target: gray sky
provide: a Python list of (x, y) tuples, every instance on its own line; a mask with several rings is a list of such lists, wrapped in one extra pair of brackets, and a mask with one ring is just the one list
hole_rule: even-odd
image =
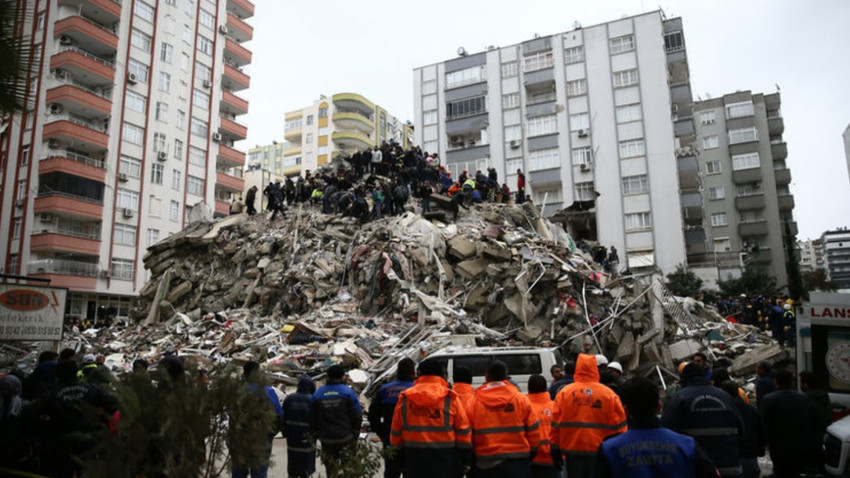
[(360, 93), (403, 120), (413, 119), (412, 68), (451, 59), (460, 45), (472, 54), (484, 50), (489, 45), (504, 46), (528, 40), (536, 33), (547, 35), (570, 30), (576, 20), (587, 27), (662, 7), (668, 17), (682, 16), (694, 95), (717, 97), (740, 89), (772, 94), (780, 86), (788, 155), (800, 239), (819, 237), (824, 230), (850, 225), (850, 186), (841, 135), (850, 120), (850, 27), (850, 2), (843, 0), (665, 0), (548, 1), (382, 0), (343, 1), (255, 0), (254, 40), (245, 45), (255, 53), (248, 71), (253, 85), (244, 96), (250, 101), (250, 113), (241, 120), (249, 127), (249, 139), (241, 144), (243, 149), (283, 139), (284, 112), (306, 106), (322, 95), (348, 91)]

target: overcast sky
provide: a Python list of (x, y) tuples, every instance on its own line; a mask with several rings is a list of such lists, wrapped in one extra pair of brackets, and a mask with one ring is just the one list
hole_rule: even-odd
[(255, 53), (248, 71), (253, 81), (245, 96), (250, 102), (250, 113), (242, 119), (249, 128), (249, 139), (241, 144), (243, 149), (283, 140), (284, 112), (307, 106), (321, 95), (357, 91), (403, 120), (413, 120), (412, 69), (456, 57), (457, 48), (463, 46), (470, 54), (485, 50), (488, 45), (505, 46), (528, 40), (536, 33), (543, 36), (571, 30), (575, 21), (588, 26), (662, 8), (668, 17), (682, 16), (694, 95), (717, 97), (740, 89), (772, 94), (780, 86), (788, 155), (800, 239), (819, 237), (824, 230), (850, 226), (850, 184), (841, 135), (850, 121), (850, 0), (656, 0), (554, 1), (379, 0), (343, 1), (255, 0), (256, 13), (249, 21), (254, 27), (254, 40), (245, 45)]

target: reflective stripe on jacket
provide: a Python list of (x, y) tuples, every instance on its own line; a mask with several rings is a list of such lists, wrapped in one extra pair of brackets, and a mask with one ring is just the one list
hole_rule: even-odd
[(537, 453), (533, 460), (534, 464), (552, 465), (553, 463), (550, 451), (551, 411), (554, 402), (549, 397), (549, 391), (537, 393), (529, 393), (528, 397), (531, 403), (532, 409), (540, 424), (540, 434), (541, 438)]
[(473, 444), (477, 466), (484, 469), (491, 468), (506, 460), (520, 458), (530, 459), (532, 451), (536, 450), (540, 441), (540, 426), (529, 399), (519, 391), (508, 381), (489, 382), (477, 389), (470, 405), (470, 419), (473, 435)]
[(390, 443), (393, 447), (416, 448), (469, 449), (471, 445), (469, 421), (456, 393), (448, 389), (448, 383), (440, 377), (432, 376), (421, 376), (414, 382), (414, 386), (401, 393), (393, 415), (390, 439)]
[(575, 382), (564, 387), (558, 394), (554, 402), (552, 417), (552, 429), (550, 435), (551, 446), (568, 454), (594, 456), (601, 442), (607, 437), (627, 430), (626, 414), (619, 398), (611, 389), (599, 383), (599, 376), (595, 355), (579, 354), (574, 377)]

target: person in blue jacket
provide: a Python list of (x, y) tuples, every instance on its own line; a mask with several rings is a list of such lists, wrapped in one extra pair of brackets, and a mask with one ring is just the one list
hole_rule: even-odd
[(290, 478), (306, 478), (312, 475), (316, 469), (315, 465), (316, 453), (315, 441), (310, 434), (309, 419), (314, 394), (316, 390), (316, 385), (310, 377), (305, 375), (299, 379), (296, 392), (287, 396), (283, 403), (284, 422), (285, 426), (283, 434), (287, 441), (287, 473)]
[(620, 395), (628, 417), (628, 432), (606, 438), (601, 444), (597, 454), (595, 478), (644, 478), (648, 477), (659, 478), (716, 478), (717, 474), (714, 465), (692, 437), (674, 432), (661, 426), (657, 416), (660, 405), (658, 389), (653, 383), (642, 377), (636, 377), (620, 387)]
[[(270, 408), (274, 410), (279, 421), (283, 415), (283, 410), (277, 394), (271, 386), (263, 386), (259, 384), (260, 364), (255, 361), (248, 361), (243, 366), (243, 378), (246, 382), (246, 388), (252, 394), (258, 397), (265, 397), (268, 401)], [(276, 428), (275, 430), (269, 433), (266, 447), (263, 456), (250, 460), (253, 464), (236, 463), (235, 460), (232, 467), (232, 478), (247, 478), (250, 473), (251, 478), (267, 478), (272, 448), (272, 441), (277, 432)]]
[(340, 478), (340, 456), (345, 449), (354, 444), (359, 435), (362, 422), (362, 408), (355, 392), (344, 383), (345, 370), (339, 364), (329, 367), (327, 374), (328, 380), (326, 384), (318, 389), (313, 396), (313, 402), (310, 412), (310, 429), (314, 436), (321, 440), (322, 447), (321, 454), (322, 460), (326, 468), (328, 478)]
[[(379, 436), (385, 449), (390, 446), (389, 439), (394, 411), (401, 392), (413, 386), (415, 377), (415, 363), (410, 358), (404, 358), (398, 363), (396, 380), (383, 385), (373, 398), (369, 408), (368, 417), (372, 430)], [(397, 478), (402, 474), (393, 459), (385, 459), (384, 478)]]

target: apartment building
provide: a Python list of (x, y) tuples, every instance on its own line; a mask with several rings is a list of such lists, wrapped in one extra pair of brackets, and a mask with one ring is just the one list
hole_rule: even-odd
[(850, 123), (845, 129), (842, 135), (844, 145), (846, 161), (847, 161), (848, 173), (848, 177), (850, 177)]
[(32, 19), (16, 27), (35, 44), (35, 73), (28, 88), (31, 112), (16, 115), (0, 138), (2, 195), (0, 223), (6, 236), (0, 244), (3, 272), (49, 279), (51, 285), (69, 288), (68, 314), (90, 317), (103, 308), (114, 308), (118, 316), (126, 316), (131, 301), (148, 278), (141, 262), (147, 247), (182, 229), (189, 218), (227, 215), (230, 197), (243, 191), (242, 171), (246, 155), (234, 145), (247, 137), (247, 128), (238, 121), (249, 105), (238, 93), (249, 87), (250, 79), (243, 68), (251, 63), (251, 52), (242, 45), (252, 39), (254, 29), (245, 21), (254, 14), (254, 5), (247, 0), (134, 0), (41, 0), (28, 2)]
[(300, 174), (307, 170), (313, 170), (327, 163), (339, 153), (348, 154), (392, 140), (406, 148), (413, 144), (413, 125), (390, 114), (387, 110), (361, 95), (354, 93), (340, 93), (328, 97), (323, 95), (309, 106), (285, 113), (284, 138), (290, 143), (288, 149), (284, 150), (284, 175)]
[(850, 289), (850, 229), (846, 228), (841, 228), (824, 232), (820, 239), (823, 258), (823, 267), (826, 269), (829, 280), (835, 283), (839, 289)]
[(797, 248), (799, 252), (799, 266), (801, 273), (812, 272), (819, 268), (823, 268), (822, 244), (818, 238), (813, 240), (797, 241)]
[(452, 174), (494, 167), (502, 181), (515, 191), (518, 169), (526, 175), (527, 195), (543, 208), (544, 214), (562, 221), (575, 238), (597, 240), (606, 246), (616, 245), (623, 265), (633, 269), (658, 268), (667, 273), (686, 261), (683, 214), (680, 198), (677, 152), (693, 140), (693, 124), (690, 117), (692, 100), (681, 18), (667, 19), (658, 11), (547, 36), (538, 36), (518, 44), (471, 54), (460, 48), (456, 58), (414, 69), (415, 139), (427, 151), (438, 151)]
[(794, 198), (790, 190), (791, 174), (786, 164), (787, 146), (782, 137), (784, 125), (780, 110), (781, 102), (779, 93), (765, 95), (748, 91), (740, 91), (720, 97), (694, 103), (694, 120), (697, 138), (694, 146), (699, 162), (700, 191), (705, 217), (707, 260), (701, 265), (710, 265), (714, 262), (722, 279), (748, 265), (764, 267), (776, 277), (780, 286), (787, 285), (786, 258), (784, 237), (786, 232), (796, 236), (797, 225), (793, 218)]

